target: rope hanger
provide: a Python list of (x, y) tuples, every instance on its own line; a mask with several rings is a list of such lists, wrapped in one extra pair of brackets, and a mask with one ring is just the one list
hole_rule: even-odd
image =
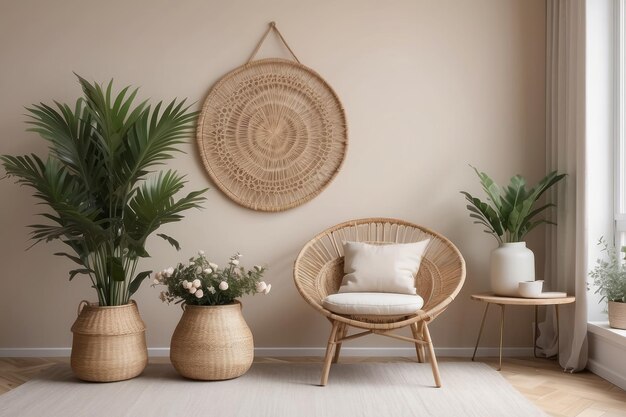
[(262, 45), (265, 40), (271, 31), (273, 30), (288, 50), (296, 62), (300, 64), (301, 63), (280, 32), (277, 27), (275, 22), (273, 21), (269, 23), (269, 26), (254, 50), (247, 63), (249, 63), (254, 60), (254, 59)]

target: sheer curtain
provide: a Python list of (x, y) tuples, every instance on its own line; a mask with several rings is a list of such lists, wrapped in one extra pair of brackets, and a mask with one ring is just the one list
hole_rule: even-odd
[(587, 257), (586, 253), (588, 228), (586, 199), (587, 191), (587, 169), (585, 123), (585, 0), (547, 0), (547, 76), (546, 80), (547, 116), (547, 170), (557, 170), (568, 174), (564, 182), (560, 183), (548, 198), (559, 203), (554, 215), (558, 227), (547, 227), (545, 277), (547, 286), (553, 291), (565, 291), (576, 296), (576, 303), (560, 307), (560, 347), (556, 339), (556, 320), (553, 310), (549, 309), (546, 319), (540, 326), (539, 346), (547, 357), (559, 353), (560, 366), (569, 371), (583, 370), (587, 361), (587, 287)]

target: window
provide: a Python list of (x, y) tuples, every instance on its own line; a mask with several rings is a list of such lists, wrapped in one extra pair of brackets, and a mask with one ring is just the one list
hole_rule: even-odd
[(615, 4), (616, 11), (614, 57), (614, 93), (614, 135), (615, 139), (614, 146), (614, 168), (615, 172), (614, 181), (614, 197), (615, 243), (617, 247), (626, 245), (626, 138), (624, 133), (626, 114), (626, 109), (624, 101), (624, 93), (626, 69), (624, 63), (625, 56), (624, 49), (626, 42), (624, 31), (624, 5), (623, 1), (616, 1)]

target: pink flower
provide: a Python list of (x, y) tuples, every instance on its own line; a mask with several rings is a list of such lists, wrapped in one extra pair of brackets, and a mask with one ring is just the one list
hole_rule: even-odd
[(204, 294), (202, 289), (198, 289), (196, 290), (194, 295), (198, 298), (202, 298)]
[(219, 285), (219, 289), (223, 291), (227, 290), (229, 287), (228, 283), (225, 281), (221, 281)]

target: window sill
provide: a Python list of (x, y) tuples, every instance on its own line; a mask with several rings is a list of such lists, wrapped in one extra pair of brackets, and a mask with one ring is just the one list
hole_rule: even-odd
[(626, 347), (626, 330), (615, 329), (608, 326), (608, 321), (600, 321), (596, 322), (588, 322), (587, 328), (588, 332), (592, 333), (618, 346), (622, 347)]

